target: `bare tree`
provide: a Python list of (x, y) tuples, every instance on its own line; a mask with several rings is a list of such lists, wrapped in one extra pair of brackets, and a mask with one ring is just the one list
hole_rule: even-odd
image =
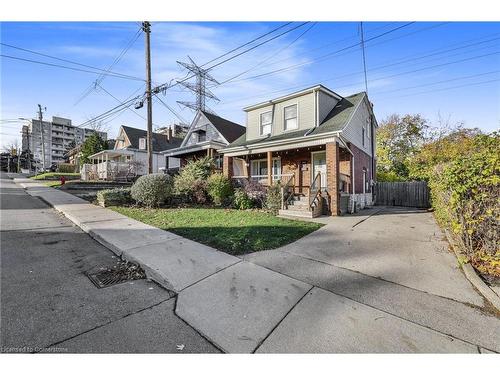
[(88, 123), (87, 127), (97, 132), (109, 132), (110, 128), (108, 124), (106, 124), (101, 121), (96, 121), (95, 119), (91, 118), (87, 118)]
[(20, 152), (21, 147), (19, 145), (19, 141), (17, 138), (9, 143), (3, 145), (2, 148), (5, 151), (12, 154), (12, 150), (16, 150), (16, 152)]

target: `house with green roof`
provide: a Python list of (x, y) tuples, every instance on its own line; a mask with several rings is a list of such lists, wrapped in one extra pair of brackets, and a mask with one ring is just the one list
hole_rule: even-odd
[(373, 111), (373, 106), (365, 92), (343, 97), (321, 84), (277, 98), (246, 107), (246, 132), (219, 152), (224, 155), (223, 173), (237, 184), (246, 184), (252, 181), (261, 183), (267, 186), (279, 182), (281, 191), (282, 207), (280, 214), (290, 216), (313, 217), (321, 215), (338, 215), (354, 211), (372, 204), (374, 200), (372, 187), (376, 179), (375, 139), (377, 124)]

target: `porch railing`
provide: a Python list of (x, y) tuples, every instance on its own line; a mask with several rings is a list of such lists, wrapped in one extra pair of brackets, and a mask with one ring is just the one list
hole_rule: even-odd
[[(266, 175), (250, 175), (249, 180), (258, 182), (263, 184), (267, 184), (268, 180), (267, 182), (268, 176)], [(284, 178), (286, 178), (292, 176), (292, 174), (273, 174), (272, 176), (272, 180), (273, 182), (280, 181), (282, 182)]]
[(281, 193), (282, 209), (288, 209), (288, 206), (290, 202), (293, 197), (295, 190), (295, 174), (292, 174), (287, 181), (283, 186), (281, 189)]
[(321, 174), (319, 171), (311, 184), (309, 195), (309, 206), (312, 210), (315, 206), (317, 206), (319, 201), (321, 198)]

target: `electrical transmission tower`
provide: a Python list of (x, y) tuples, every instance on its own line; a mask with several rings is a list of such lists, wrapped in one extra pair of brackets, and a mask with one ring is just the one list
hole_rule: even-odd
[(206, 86), (206, 82), (208, 81), (217, 85), (220, 83), (208, 73), (208, 69), (204, 69), (199, 66), (188, 56), (190, 63), (188, 63), (177, 61), (177, 63), (186, 69), (196, 77), (196, 83), (192, 83), (185, 80), (180, 80), (176, 82), (196, 94), (196, 102), (192, 102), (178, 101), (178, 103), (186, 107), (196, 110), (208, 111), (214, 113), (206, 105), (207, 98), (218, 102), (219, 100)]

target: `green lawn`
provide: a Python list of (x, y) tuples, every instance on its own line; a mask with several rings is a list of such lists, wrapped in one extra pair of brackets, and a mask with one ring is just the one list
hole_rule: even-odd
[(137, 220), (156, 227), (170, 231), (186, 238), (202, 243), (231, 254), (241, 254), (276, 248), (292, 242), (320, 228), (323, 224), (280, 218), (264, 212), (216, 208), (176, 208), (150, 209), (130, 207), (109, 207), (113, 210)]
[(61, 176), (63, 176), (68, 180), (75, 179), (79, 179), (80, 177), (80, 173), (66, 173), (53, 172), (49, 172), (45, 173), (39, 174), (30, 178), (37, 180), (59, 180)]
[(50, 181), (46, 181), (42, 183), (47, 186), (56, 188), (57, 187), (61, 186), (61, 182), (58, 180), (48, 180)]

